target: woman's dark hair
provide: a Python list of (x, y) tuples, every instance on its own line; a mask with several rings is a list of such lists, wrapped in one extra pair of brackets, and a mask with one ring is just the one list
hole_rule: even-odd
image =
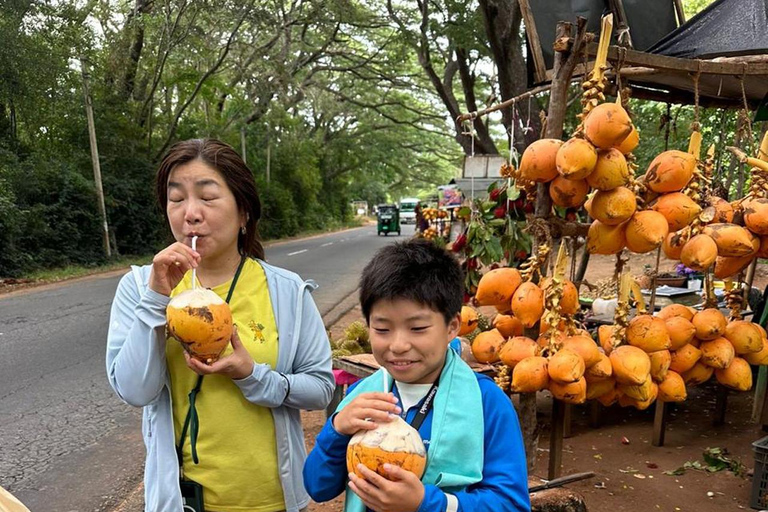
[(381, 300), (407, 299), (426, 306), (443, 315), (447, 324), (461, 311), (463, 295), (463, 273), (457, 260), (448, 252), (423, 239), (414, 239), (409, 241), (386, 246), (378, 251), (364, 269), (360, 281), (360, 301), (363, 314), (368, 323), (373, 306)]
[(246, 234), (238, 234), (238, 249), (241, 255), (261, 259), (265, 258), (264, 249), (258, 234), (258, 223), (261, 217), (261, 205), (252, 171), (233, 148), (224, 142), (214, 139), (205, 138), (182, 141), (171, 146), (161, 162), (156, 175), (156, 198), (167, 220), (166, 208), (168, 197), (167, 183), (171, 172), (178, 166), (198, 159), (220, 173), (234, 196), (240, 212), (246, 214)]

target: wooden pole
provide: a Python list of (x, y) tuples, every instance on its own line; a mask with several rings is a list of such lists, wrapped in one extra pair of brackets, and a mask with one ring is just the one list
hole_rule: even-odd
[(92, 100), (89, 88), (89, 73), (86, 60), (83, 58), (80, 59), (87, 121), (91, 156), (97, 199), (97, 203), (102, 223), (102, 235), (104, 250), (107, 257), (111, 257), (111, 251), (109, 238), (109, 231), (106, 213), (101, 174), (98, 149), (95, 128), (92, 105)]
[(240, 132), (241, 151), (241, 155), (243, 162), (247, 164), (247, 160), (246, 141), (245, 127), (241, 127)]
[(532, 11), (530, 7), (529, 0), (520, 0), (519, 5), (524, 21), (525, 30), (530, 44), (532, 56), (534, 64), (535, 76), (537, 83), (545, 82), (546, 78), (546, 65), (541, 47), (541, 43), (536, 26)]

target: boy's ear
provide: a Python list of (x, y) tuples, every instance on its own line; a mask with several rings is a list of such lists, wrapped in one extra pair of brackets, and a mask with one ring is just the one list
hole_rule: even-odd
[(460, 330), (461, 324), (461, 317), (460, 313), (454, 316), (448, 324), (448, 329), (451, 339), (457, 337)]

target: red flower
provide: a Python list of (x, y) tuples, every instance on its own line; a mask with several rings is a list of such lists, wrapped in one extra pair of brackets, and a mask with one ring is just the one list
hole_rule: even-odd
[(571, 210), (566, 212), (566, 216), (565, 217), (567, 221), (569, 221), (573, 222), (577, 221), (577, 216), (576, 212)]
[(466, 245), (467, 241), (467, 237), (466, 235), (462, 233), (456, 239), (453, 244), (452, 249), (454, 252), (458, 252), (462, 250)]
[(495, 201), (497, 201), (501, 193), (501, 189), (497, 188), (490, 192), (490, 200)]
[(477, 258), (470, 258), (468, 259), (467, 260), (467, 268), (470, 269), (476, 269), (478, 266)]
[(524, 204), (524, 208), (523, 208), (525, 213), (534, 213), (535, 209), (535, 206), (533, 202), (527, 202)]
[(528, 257), (528, 253), (524, 250), (520, 249), (522, 250), (518, 250), (515, 254), (515, 259), (520, 260), (526, 260)]
[(497, 218), (504, 218), (507, 212), (506, 206), (500, 206), (494, 209), (494, 217)]

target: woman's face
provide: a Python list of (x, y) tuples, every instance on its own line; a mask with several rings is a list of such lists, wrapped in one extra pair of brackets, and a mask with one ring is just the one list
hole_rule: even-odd
[(220, 173), (200, 160), (194, 160), (172, 169), (168, 181), (168, 199), (166, 207), (168, 218), (173, 235), (176, 240), (189, 246), (193, 236), (198, 236), (196, 248), (203, 259), (212, 259), (237, 253), (237, 242), (239, 230), (245, 222), (244, 216), (240, 213), (234, 196)]

